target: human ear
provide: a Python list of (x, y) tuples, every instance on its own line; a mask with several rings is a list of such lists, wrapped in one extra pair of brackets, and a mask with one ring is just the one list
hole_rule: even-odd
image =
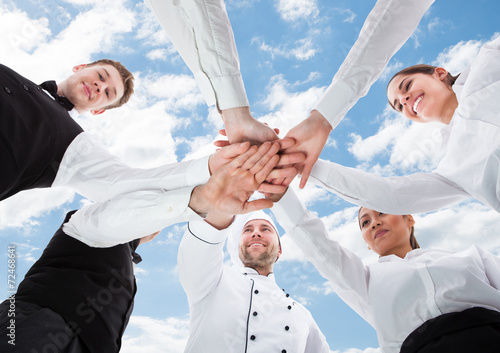
[(92, 110), (89, 112), (93, 115), (97, 115), (101, 114), (105, 112), (105, 109), (101, 109), (97, 110)]
[(77, 65), (72, 68), (72, 71), (75, 73), (81, 70), (87, 66), (86, 64), (79, 64), (81, 65)]
[(405, 217), (408, 223), (409, 227), (411, 227), (415, 225), (415, 221), (412, 215), (406, 215)]
[(435, 76), (441, 80), (444, 80), (446, 78), (448, 73), (447, 70), (441, 67), (436, 67), (434, 71)]

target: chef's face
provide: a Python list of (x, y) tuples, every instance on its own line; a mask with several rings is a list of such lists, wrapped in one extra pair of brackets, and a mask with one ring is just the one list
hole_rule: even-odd
[(257, 219), (247, 222), (243, 228), (242, 233), (240, 238), (239, 255), (242, 262), (246, 267), (257, 268), (272, 265), (281, 254), (281, 249), (277, 232), (269, 221)]

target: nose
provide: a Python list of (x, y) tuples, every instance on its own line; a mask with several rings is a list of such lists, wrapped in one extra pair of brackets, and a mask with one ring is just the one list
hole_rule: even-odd
[(408, 94), (405, 96), (404, 96), (401, 104), (403, 105), (407, 105), (409, 103), (410, 95)]
[(96, 91), (96, 92), (100, 93), (104, 88), (105, 90), (105, 84), (102, 82), (98, 80), (97, 80), (92, 84), (94, 84)]
[(259, 232), (255, 232), (252, 234), (252, 238), (259, 237), (260, 239), (261, 236)]
[(381, 221), (378, 219), (374, 219), (372, 223), (372, 229), (375, 229), (376, 227), (381, 225)]

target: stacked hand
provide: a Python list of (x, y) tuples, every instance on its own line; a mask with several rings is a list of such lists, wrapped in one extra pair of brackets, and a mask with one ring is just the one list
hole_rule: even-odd
[[(207, 221), (216, 227), (223, 228), (231, 223), (232, 216), (271, 207), (274, 203), (268, 199), (249, 200), (253, 193), (257, 190), (267, 193), (283, 193), (287, 188), (282, 185), (262, 184), (267, 178), (274, 178), (294, 177), (297, 172), (295, 168), (291, 167), (275, 169), (280, 159), (277, 154), (280, 148), (278, 143), (265, 142), (260, 147), (252, 146), (248, 142), (225, 147), (219, 151), (219, 155), (214, 157), (212, 165), (213, 174), (207, 183), (196, 187), (193, 191), (189, 206), (196, 212), (200, 214), (208, 214)], [(228, 160), (231, 153), (241, 153), (223, 165), (221, 161)], [(213, 169), (214, 164), (220, 167)]]

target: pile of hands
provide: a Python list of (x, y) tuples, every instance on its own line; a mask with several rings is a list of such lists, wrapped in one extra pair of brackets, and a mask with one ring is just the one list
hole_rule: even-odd
[[(200, 215), (223, 218), (228, 222), (235, 215), (272, 207), (274, 202), (278, 202), (284, 194), (292, 181), (298, 174), (302, 175), (299, 187), (303, 188), (306, 184), (314, 164), (317, 160), (325, 144), (332, 129), (327, 120), (314, 109), (308, 118), (290, 130), (283, 139), (278, 138), (279, 130), (271, 128), (253, 118), (248, 107), (243, 107), (221, 111), (226, 130), (218, 131), (229, 139), (216, 141), (215, 145), (220, 148), (209, 159), (210, 178), (208, 182), (195, 188), (191, 197), (190, 207)], [(255, 191), (261, 192), (266, 198), (249, 201)]]

